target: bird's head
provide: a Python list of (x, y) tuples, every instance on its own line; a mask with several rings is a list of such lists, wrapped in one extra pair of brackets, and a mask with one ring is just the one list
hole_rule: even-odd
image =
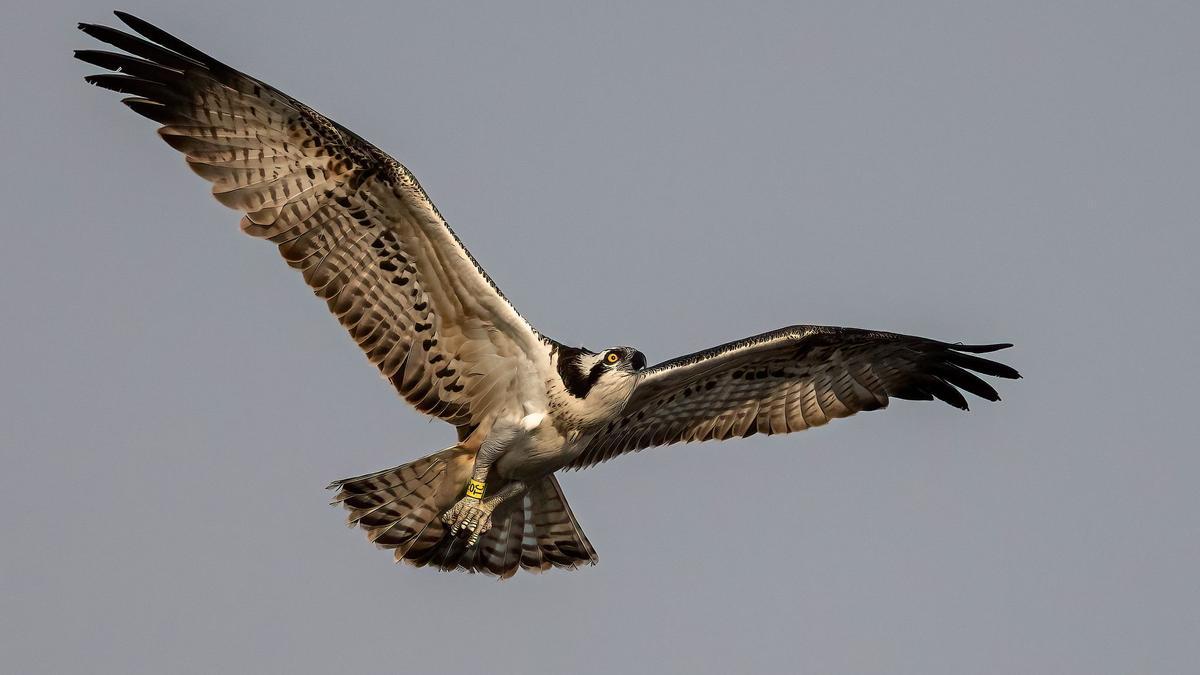
[(565, 390), (576, 399), (584, 399), (590, 402), (600, 399), (617, 399), (623, 404), (636, 381), (638, 372), (646, 367), (646, 360), (643, 353), (631, 347), (617, 346), (597, 353), (586, 349), (561, 347), (557, 367)]
[(601, 377), (606, 372), (622, 374), (636, 373), (646, 367), (646, 359), (643, 353), (634, 348), (626, 346), (616, 346), (608, 349), (594, 356), (590, 369), (600, 368)]

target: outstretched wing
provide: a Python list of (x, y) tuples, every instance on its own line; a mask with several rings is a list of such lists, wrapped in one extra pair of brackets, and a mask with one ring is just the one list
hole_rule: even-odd
[(938, 399), (964, 410), (969, 406), (959, 388), (987, 400), (1000, 400), (996, 390), (970, 371), (1005, 378), (1017, 378), (1020, 374), (1006, 365), (971, 355), (1007, 348), (1008, 344), (962, 345), (903, 335), (846, 328), (811, 326), (794, 326), (737, 341), (660, 364), (644, 370), (622, 414), (597, 433), (571, 468), (584, 468), (623, 453), (666, 444), (798, 431), (859, 412), (884, 408), (890, 397), (920, 400)]
[(213, 193), (220, 202), (245, 213), (240, 225), (246, 233), (276, 243), (287, 264), (297, 269), (386, 378), (418, 409), (458, 425), (476, 424), (497, 402), (521, 395), (522, 375), (537, 356), (543, 362), (549, 346), (509, 303), (453, 233), (408, 169), (352, 132), (278, 90), (225, 65), (142, 20), (117, 11), (117, 16), (142, 38), (105, 26), (80, 24), (84, 33), (126, 52), (76, 51), (78, 59), (120, 73), (87, 76), (91, 84), (132, 95), (122, 101), (135, 111), (163, 125), (158, 132), (169, 145), (184, 153), (191, 169), (213, 183)]

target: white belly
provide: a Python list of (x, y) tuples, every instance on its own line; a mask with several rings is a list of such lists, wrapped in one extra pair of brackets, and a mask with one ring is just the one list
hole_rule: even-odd
[(508, 479), (529, 480), (542, 477), (560, 469), (578, 456), (584, 449), (577, 432), (561, 433), (544, 413), (536, 412), (525, 416), (520, 422), (520, 428), (510, 446), (497, 461), (496, 467), (501, 476)]

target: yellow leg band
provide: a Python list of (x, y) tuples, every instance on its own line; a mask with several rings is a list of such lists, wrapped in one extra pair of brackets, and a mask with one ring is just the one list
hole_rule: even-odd
[(482, 499), (484, 495), (484, 483), (475, 479), (471, 479), (468, 484), (466, 492), (467, 497), (478, 499)]

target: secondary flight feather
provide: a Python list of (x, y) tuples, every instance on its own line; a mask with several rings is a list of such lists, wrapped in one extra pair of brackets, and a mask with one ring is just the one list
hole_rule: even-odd
[(281, 91), (228, 66), (139, 18), (116, 12), (129, 31), (83, 23), (80, 30), (120, 51), (80, 50), (75, 57), (113, 72), (85, 77), (92, 84), (128, 95), (124, 105), (159, 124), (158, 134), (206, 181), (220, 203), (242, 212), (243, 232), (273, 242), (383, 375), (417, 409), (457, 427), (456, 445), (392, 469), (333, 482), (336, 499), (376, 545), (393, 550), (397, 562), (500, 575), (596, 563), (596, 554), (568, 506), (554, 475), (558, 470), (587, 467), (624, 453), (666, 444), (793, 432), (887, 405), (890, 397), (941, 401), (966, 410), (965, 392), (993, 402), (1000, 397), (978, 374), (1004, 378), (1020, 377), (1011, 367), (974, 355), (1004, 349), (1008, 344), (964, 345), (878, 331), (802, 325), (788, 327), (647, 367), (644, 354), (628, 346), (596, 351), (564, 345), (537, 332), (513, 307), (459, 240), (406, 167), (352, 132)]

